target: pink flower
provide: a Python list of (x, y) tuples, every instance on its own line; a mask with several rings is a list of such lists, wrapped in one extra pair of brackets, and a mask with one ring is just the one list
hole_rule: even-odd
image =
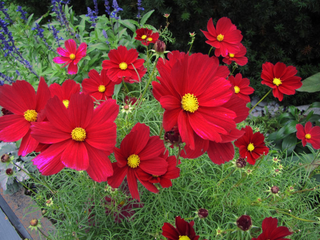
[(65, 45), (66, 49), (60, 48), (62, 47), (57, 48), (57, 52), (62, 56), (60, 57), (56, 57), (52, 60), (56, 63), (61, 64), (65, 64), (61, 67), (65, 67), (67, 64), (68, 66), (68, 74), (77, 74), (78, 70), (77, 64), (82, 58), (86, 56), (87, 44), (82, 42), (77, 50), (77, 46), (76, 42), (72, 39), (70, 39), (65, 41)]

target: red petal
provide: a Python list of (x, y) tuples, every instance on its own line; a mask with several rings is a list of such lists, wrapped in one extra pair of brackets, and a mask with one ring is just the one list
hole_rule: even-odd
[(164, 223), (163, 227), (162, 228), (163, 232), (162, 233), (163, 236), (169, 239), (179, 239), (179, 234), (177, 230), (172, 225), (168, 223)]
[(89, 166), (86, 171), (93, 180), (98, 182), (107, 181), (107, 178), (113, 175), (113, 169), (110, 161), (107, 155), (102, 151), (94, 148), (87, 144), (85, 144), (88, 151), (89, 161)]
[(32, 133), (31, 133), (34, 138), (38, 141), (42, 143), (48, 144), (52, 144), (64, 141), (70, 139), (71, 139), (71, 134), (70, 132), (68, 133), (56, 128), (49, 122), (34, 122), (31, 127)]
[(12, 114), (11, 115), (7, 115), (0, 117), (0, 140), (6, 142), (12, 142), (17, 141), (27, 134), (30, 128), (30, 123), (23, 118), (25, 117), (21, 116)]
[(68, 39), (70, 40), (66, 40), (64, 44), (65, 44), (66, 49), (68, 50), (71, 55), (71, 53), (75, 54), (76, 52), (77, 45), (75, 41), (72, 39)]
[(140, 158), (141, 161), (148, 160), (152, 159), (159, 156), (160, 154), (165, 152), (164, 142), (157, 136), (154, 136), (150, 137), (146, 145), (142, 151), (138, 154)]
[(77, 142), (73, 140), (70, 140), (66, 142), (66, 146), (65, 150), (62, 154), (61, 159), (62, 163), (67, 167), (80, 171), (82, 170), (86, 170), (89, 166), (89, 160), (87, 148), (83, 142)]
[(35, 110), (39, 113), (46, 105), (49, 98), (50, 100), (51, 95), (48, 86), (43, 77), (40, 77), (40, 80), (37, 92), (36, 99), (36, 106)]
[(165, 159), (159, 157), (149, 160), (145, 161), (141, 161), (139, 167), (140, 168), (144, 171), (152, 175), (157, 175), (159, 176), (165, 174), (167, 170), (168, 164)]
[(77, 74), (78, 70), (77, 64), (76, 64), (73, 62), (71, 62), (68, 67), (68, 74), (72, 75), (73, 74)]
[(69, 112), (69, 116), (71, 121), (75, 128), (76, 127), (81, 127), (85, 129), (89, 124), (92, 118), (93, 114), (93, 104), (92, 100), (90, 96), (85, 94), (75, 94), (71, 96), (69, 106), (68, 108)]
[(140, 201), (139, 190), (138, 192), (137, 178), (135, 174), (135, 170), (131, 168), (128, 168), (127, 177), (128, 184), (131, 196), (133, 197), (131, 198), (138, 199), (136, 200)]
[(26, 156), (28, 154), (34, 151), (37, 147), (39, 143), (39, 142), (32, 137), (30, 133), (31, 131), (30, 129), (27, 134), (23, 137), (21, 143), (18, 153), (18, 155)]
[(127, 174), (128, 167), (121, 167), (123, 168), (118, 167), (117, 163), (112, 163), (113, 171), (113, 176), (109, 177), (108, 178), (107, 180), (109, 185), (114, 188), (118, 188), (123, 181), (124, 178)]
[(234, 155), (234, 148), (233, 144), (229, 142), (227, 143), (218, 143), (210, 141), (209, 147), (207, 151), (209, 157), (211, 161), (219, 165), (229, 161), (233, 159)]

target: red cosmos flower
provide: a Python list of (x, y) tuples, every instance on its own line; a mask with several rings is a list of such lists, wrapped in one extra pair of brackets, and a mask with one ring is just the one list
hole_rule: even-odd
[[(150, 129), (145, 124), (137, 123), (132, 129), (130, 133), (123, 139), (119, 148), (115, 148), (114, 152), (117, 162), (113, 163), (112, 164), (114, 171), (114, 175), (108, 178), (108, 184), (114, 188), (118, 188), (126, 175), (130, 192), (132, 197), (140, 201), (140, 198), (138, 190), (137, 179), (139, 179), (139, 172), (142, 171), (152, 175), (160, 176), (166, 173), (168, 168), (168, 164), (163, 154), (165, 151), (164, 142), (157, 136), (149, 137)], [(139, 181), (149, 190), (156, 193), (159, 191), (152, 183)]]
[(169, 240), (198, 240), (200, 236), (196, 236), (196, 234), (193, 227), (194, 225), (194, 220), (189, 223), (183, 219), (179, 216), (175, 217), (175, 221), (176, 229), (174, 226), (169, 223), (164, 223), (162, 230), (163, 230), (162, 235), (168, 239)]
[(131, 104), (129, 105), (134, 105), (136, 103), (137, 99), (136, 97), (125, 96), (124, 99), (124, 103), (128, 105)]
[(71, 168), (79, 171), (86, 170), (90, 177), (94, 180), (98, 182), (106, 181), (108, 177), (113, 174), (112, 166), (108, 156), (113, 150), (116, 143), (116, 126), (114, 122), (120, 109), (114, 100), (109, 99), (94, 109), (93, 101), (89, 95), (83, 94), (73, 94), (70, 99), (69, 106), (67, 109), (59, 98), (55, 96), (49, 100), (46, 109), (46, 115), (48, 122), (33, 123), (32, 128), (32, 136), (41, 143), (47, 144), (51, 144), (48, 148), (41, 152), (33, 161), (43, 175), (50, 175), (58, 173), (65, 167)]
[(219, 19), (215, 28), (213, 24), (212, 17), (208, 22), (207, 27), (208, 31), (200, 30), (203, 32), (207, 39), (206, 43), (216, 48), (215, 52), (215, 56), (220, 56), (220, 54), (225, 57), (230, 53), (236, 54), (235, 53), (239, 52), (240, 48), (240, 43), (243, 37), (240, 30), (237, 30), (237, 27), (233, 24), (229, 18), (225, 17)]
[(53, 61), (58, 64), (65, 64), (61, 67), (65, 67), (67, 64), (68, 66), (68, 74), (77, 74), (78, 70), (77, 64), (82, 58), (86, 56), (87, 44), (82, 42), (77, 50), (77, 45), (75, 41), (72, 39), (70, 39), (65, 41), (65, 47), (66, 49), (61, 48), (61, 47), (57, 48), (57, 52), (62, 56), (60, 57), (54, 57)]
[(121, 83), (122, 80), (129, 83), (140, 82), (142, 78), (146, 72), (146, 70), (143, 66), (144, 62), (144, 59), (138, 59), (138, 51), (135, 49), (126, 50), (128, 49), (124, 46), (119, 46), (118, 49), (114, 49), (109, 52), (108, 56), (110, 60), (104, 60), (102, 64), (103, 69), (108, 70), (107, 74), (110, 79), (117, 84)]
[(283, 100), (283, 94), (290, 95), (295, 94), (295, 90), (302, 86), (301, 77), (295, 76), (297, 74), (297, 70), (294, 66), (290, 66), (286, 67), (284, 63), (279, 62), (274, 65), (269, 62), (267, 62), (262, 65), (262, 69), (261, 78), (264, 80), (260, 83), (267, 85), (273, 89), (273, 95), (281, 101)]
[[(234, 61), (239, 65), (242, 66), (246, 65), (248, 61), (248, 59), (249, 58), (245, 57), (246, 52), (246, 48), (240, 43), (240, 50), (238, 52), (234, 53), (229, 52), (227, 56), (223, 59), (223, 62), (229, 65)], [(217, 49), (216, 50), (219, 54), (220, 55), (219, 51), (221, 50)]]
[(39, 120), (43, 114), (43, 110), (50, 96), (50, 91), (43, 77), (40, 78), (37, 94), (31, 84), (23, 80), (18, 80), (10, 86), (6, 84), (0, 87), (0, 105), (14, 114), (11, 114), (0, 117), (0, 140), (6, 142), (12, 142), (17, 141), (22, 138), (21, 144), (19, 149), (18, 154), (24, 156), (34, 151), (38, 145), (40, 143), (30, 135), (30, 129), (31, 123)]
[(155, 43), (158, 39), (159, 37), (159, 33), (153, 33), (153, 31), (149, 29), (145, 28), (141, 28), (136, 30), (136, 35), (135, 39), (141, 41), (142, 44), (146, 46), (147, 46), (151, 43)]
[(64, 104), (66, 108), (68, 108), (70, 99), (72, 94), (80, 93), (80, 84), (77, 83), (73, 80), (67, 79), (69, 80), (65, 80), (62, 85), (60, 85), (56, 83), (51, 84), (49, 87), (51, 95), (51, 97), (57, 96), (63, 103)]
[[(171, 179), (175, 179), (179, 177), (180, 175), (180, 170), (177, 166), (176, 168), (177, 162), (176, 156), (172, 156), (168, 157), (168, 151), (166, 151), (166, 153), (162, 156), (164, 156), (168, 164), (167, 170), (165, 174), (161, 175), (155, 175), (149, 174), (145, 172), (140, 169), (137, 170), (138, 179), (142, 182), (149, 182), (153, 184), (155, 183), (159, 183), (162, 187), (163, 188), (167, 188), (172, 186), (172, 184)], [(148, 190), (147, 186), (146, 187)]]
[(247, 162), (252, 165), (256, 164), (255, 163), (255, 160), (259, 158), (262, 154), (268, 154), (269, 150), (269, 148), (265, 146), (263, 133), (262, 134), (258, 132), (253, 134), (252, 128), (249, 126), (245, 126), (247, 127), (240, 129), (245, 131), (245, 134), (236, 141), (234, 143), (239, 149), (240, 157), (245, 158), (247, 158)]
[(294, 233), (292, 232), (290, 232), (288, 228), (283, 226), (277, 227), (278, 221), (276, 218), (268, 217), (270, 218), (265, 218), (262, 223), (262, 230), (263, 232), (257, 237), (259, 238), (252, 238), (252, 240), (283, 240), (288, 238), (283, 238), (290, 235)]
[(235, 94), (240, 98), (241, 98), (247, 102), (250, 102), (250, 98), (248, 95), (252, 94), (254, 91), (254, 89), (253, 88), (249, 86), (250, 82), (251, 81), (247, 78), (242, 78), (242, 74), (241, 73), (237, 73), (235, 77), (233, 76), (229, 76), (228, 79), (234, 88)]
[(298, 139), (302, 140), (302, 145), (305, 146), (306, 146), (307, 143), (310, 143), (314, 149), (320, 149), (320, 127), (318, 126), (312, 127), (312, 123), (311, 122), (307, 122), (304, 128), (301, 124), (297, 124), (296, 127), (297, 131), (296, 135)]
[[(174, 51), (169, 56), (169, 61), (158, 61), (157, 67), (160, 75), (158, 78), (159, 82), (152, 82), (154, 96), (160, 103), (165, 110), (163, 118), (163, 126), (166, 131), (170, 131), (173, 127), (177, 125), (182, 141), (186, 143), (186, 147), (182, 152), (181, 156), (189, 158), (195, 158), (208, 151), (209, 156), (212, 161), (219, 164), (232, 159), (234, 154), (234, 148), (231, 142), (242, 136), (243, 132), (236, 129), (236, 123), (240, 120), (244, 120), (248, 115), (248, 110), (245, 101), (240, 100), (234, 95), (234, 91), (231, 84), (226, 78), (229, 74), (229, 69), (225, 66), (219, 66), (219, 62), (217, 58), (209, 58), (208, 56), (198, 53), (191, 56)], [(182, 153), (186, 150), (187, 154)]]
[(82, 91), (87, 94), (88, 94), (92, 97), (93, 101), (100, 100), (105, 100), (112, 97), (114, 90), (115, 83), (111, 81), (107, 75), (107, 70), (103, 69), (102, 69), (100, 75), (97, 71), (93, 69), (91, 70), (90, 70), (88, 74), (89, 78), (84, 79), (82, 83)]

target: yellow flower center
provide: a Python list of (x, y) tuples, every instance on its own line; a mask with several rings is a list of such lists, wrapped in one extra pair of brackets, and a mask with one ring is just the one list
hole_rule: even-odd
[(127, 68), (127, 63), (123, 62), (122, 62), (119, 64), (119, 68), (122, 70), (126, 70)]
[(273, 80), (273, 84), (275, 84), (277, 86), (281, 85), (282, 83), (280, 79), (278, 78), (274, 78)]
[(105, 92), (106, 88), (104, 85), (100, 85), (98, 89), (99, 92), (101, 93)]
[(28, 110), (24, 112), (24, 117), (27, 121), (31, 122), (35, 122), (37, 119), (37, 112), (34, 110)]
[(310, 134), (306, 134), (305, 137), (307, 139), (311, 139), (311, 135)]
[(68, 108), (69, 104), (69, 100), (64, 100), (62, 101), (66, 108)]
[(160, 176), (158, 175), (152, 175), (152, 177), (158, 178)]
[(251, 152), (252, 151), (255, 149), (254, 145), (251, 143), (249, 143), (248, 147), (247, 145), (247, 150)]
[(72, 130), (71, 135), (73, 140), (78, 141), (84, 141), (86, 137), (86, 133), (85, 129), (84, 129), (80, 127), (76, 127), (76, 128)]
[(150, 41), (154, 40), (150, 37), (146, 39), (148, 40), (146, 41)]
[(236, 87), (235, 85), (234, 90), (236, 94), (240, 92), (240, 89), (237, 85)]
[(232, 58), (235, 56), (234, 54), (230, 53), (229, 52), (229, 57)]
[(189, 112), (194, 113), (199, 107), (199, 103), (197, 97), (192, 94), (188, 93), (183, 96), (181, 101), (182, 107), (184, 110)]
[(142, 40), (143, 38), (143, 40), (147, 38), (147, 36), (146, 35), (142, 35), (141, 38)]
[(73, 60), (76, 58), (75, 54), (70, 54), (69, 57), (72, 61)]
[(179, 236), (179, 240), (189, 240), (191, 239), (187, 236)]
[(138, 167), (140, 163), (140, 159), (138, 155), (134, 154), (130, 155), (127, 159), (128, 160), (127, 165), (132, 168), (136, 168)]
[(225, 35), (220, 34), (217, 36), (217, 40), (221, 42), (222, 40), (223, 42), (224, 36)]

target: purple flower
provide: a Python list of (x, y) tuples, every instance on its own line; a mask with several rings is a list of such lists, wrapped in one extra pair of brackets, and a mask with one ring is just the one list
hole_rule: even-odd
[(21, 13), (21, 19), (22, 19), (26, 22), (27, 21), (27, 17), (26, 16), (27, 12), (23, 11), (21, 6), (18, 6), (18, 9), (16, 11)]

